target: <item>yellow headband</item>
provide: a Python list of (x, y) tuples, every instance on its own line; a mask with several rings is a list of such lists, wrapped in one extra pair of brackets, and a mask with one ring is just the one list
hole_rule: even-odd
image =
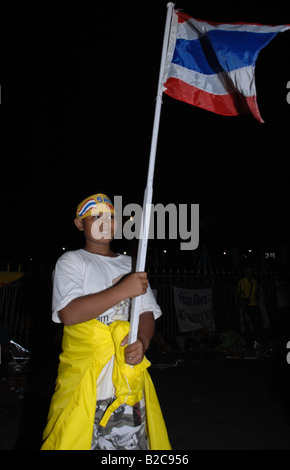
[(115, 214), (115, 211), (112, 203), (108, 197), (105, 194), (100, 193), (90, 196), (82, 201), (77, 207), (76, 217), (83, 219), (89, 216), (97, 214), (101, 212), (105, 212)]

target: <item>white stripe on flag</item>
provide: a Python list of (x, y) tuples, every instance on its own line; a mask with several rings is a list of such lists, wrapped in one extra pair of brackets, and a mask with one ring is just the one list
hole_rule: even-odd
[(183, 67), (172, 63), (170, 67), (169, 74), (170, 77), (178, 79), (190, 85), (212, 94), (223, 95), (237, 91), (241, 93), (245, 96), (256, 96), (256, 90), (254, 76), (254, 67), (250, 66), (245, 67), (229, 72), (224, 72), (214, 75), (206, 75)]

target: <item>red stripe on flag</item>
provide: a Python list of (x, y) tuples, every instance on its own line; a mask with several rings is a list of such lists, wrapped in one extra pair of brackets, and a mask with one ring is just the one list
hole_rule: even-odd
[(178, 23), (182, 24), (183, 23), (191, 19), (194, 19), (195, 21), (204, 22), (214, 26), (222, 24), (224, 24), (225, 23), (216, 22), (194, 18), (191, 16), (187, 14), (182, 12), (176, 11), (175, 13), (177, 14), (178, 18)]
[[(182, 24), (191, 19), (193, 19), (196, 21), (200, 22), (207, 23), (213, 26), (230, 24), (231, 25), (247, 25), (260, 26), (264, 26), (264, 24), (259, 23), (239, 22), (232, 22), (234, 21), (228, 22), (217, 22), (206, 20), (195, 18), (185, 13), (177, 11), (175, 11), (178, 17), (178, 23)], [(290, 26), (290, 24), (286, 23), (285, 24), (286, 26)], [(275, 25), (267, 25), (270, 26), (277, 26)]]
[(238, 92), (235, 92), (224, 95), (215, 95), (190, 85), (178, 79), (170, 77), (163, 86), (166, 88), (165, 93), (173, 98), (218, 114), (229, 116), (233, 116), (241, 114), (246, 114), (250, 113), (261, 122), (264, 122), (259, 112), (257, 104), (256, 96), (250, 97), (246, 97)]

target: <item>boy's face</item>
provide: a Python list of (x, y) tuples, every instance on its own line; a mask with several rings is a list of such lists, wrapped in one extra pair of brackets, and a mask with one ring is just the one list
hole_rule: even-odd
[(116, 223), (114, 218), (114, 214), (107, 212), (101, 212), (98, 214), (88, 216), (83, 219), (77, 218), (75, 220), (75, 224), (80, 231), (84, 231), (84, 235), (86, 240), (93, 243), (102, 244), (107, 244), (111, 242), (114, 236), (116, 229)]

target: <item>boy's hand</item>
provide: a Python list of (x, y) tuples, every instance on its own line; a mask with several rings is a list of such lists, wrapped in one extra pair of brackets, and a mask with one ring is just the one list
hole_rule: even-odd
[[(137, 339), (137, 341), (126, 347), (124, 355), (125, 355), (125, 362), (130, 365), (136, 365), (142, 362), (145, 353), (143, 344), (141, 340), (142, 339)], [(126, 345), (128, 342), (128, 334), (124, 339), (121, 344), (122, 347)]]
[(148, 286), (147, 272), (138, 272), (124, 276), (116, 285), (123, 290), (124, 294), (124, 298), (132, 298), (146, 293)]

